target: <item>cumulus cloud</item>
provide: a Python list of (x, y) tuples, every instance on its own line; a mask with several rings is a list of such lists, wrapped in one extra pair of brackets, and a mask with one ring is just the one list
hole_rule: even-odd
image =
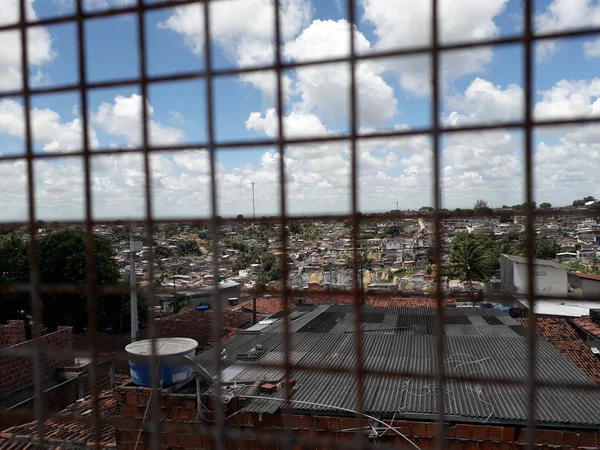
[[(43, 109), (33, 108), (30, 113), (33, 139), (35, 143), (40, 144), (45, 152), (69, 152), (81, 150), (83, 146), (82, 124), (80, 119), (76, 118), (68, 122), (63, 121), (58, 113), (50, 109)], [(24, 137), (24, 110), (21, 104), (13, 100), (5, 99), (0, 102), (0, 133), (22, 138)], [(89, 131), (90, 148), (98, 147), (98, 139), (94, 131), (90, 126)]]
[[(431, 35), (431, 2), (406, 0), (361, 0), (364, 10), (364, 18), (375, 27), (374, 31), (377, 41), (375, 48), (383, 50), (395, 49), (402, 47), (429, 45)], [(493, 37), (499, 35), (499, 29), (494, 20), (503, 12), (508, 0), (490, 0), (483, 2), (476, 0), (441, 0), (439, 18), (440, 38), (443, 43), (479, 40)], [(405, 58), (390, 62), (388, 67), (398, 74), (401, 87), (417, 95), (423, 95), (429, 92), (430, 69), (428, 60), (424, 58)], [(453, 52), (445, 56), (442, 61), (442, 70), (447, 81), (457, 77), (482, 71), (492, 60), (492, 50), (488, 48), (476, 50)]]
[[(125, 97), (120, 95), (116, 96), (113, 103), (103, 102), (98, 109), (91, 117), (93, 124), (103, 129), (106, 133), (123, 138), (126, 140), (129, 145), (137, 146), (141, 145), (142, 137), (141, 117), (142, 115), (142, 98), (139, 94), (134, 94), (129, 97)], [(151, 119), (155, 109), (147, 102), (147, 107), (149, 134), (149, 140), (152, 145), (170, 145), (178, 143), (184, 138), (184, 134), (182, 130), (172, 127), (163, 125)]]
[(600, 111), (600, 78), (595, 78), (591, 80), (562, 80), (556, 83), (551, 89), (541, 92), (541, 100), (536, 104), (535, 111), (536, 118), (545, 119), (586, 116), (597, 115)]
[[(227, 56), (239, 67), (246, 67), (273, 63), (274, 57), (274, 8), (272, 0), (227, 0), (210, 3), (209, 11), (211, 22), (211, 39), (217, 42)], [(159, 23), (159, 28), (170, 30), (183, 36), (184, 41), (193, 53), (200, 55), (204, 47), (204, 21), (203, 6), (198, 4), (176, 7), (165, 21)], [(282, 39), (288, 39), (296, 35), (308, 22), (312, 14), (312, 8), (309, 0), (284, 0), (280, 2)], [(274, 97), (276, 79), (271, 74), (241, 74), (241, 79), (253, 85), (269, 97)], [(283, 78), (284, 86), (289, 88), (289, 78)]]
[[(536, 32), (545, 33), (600, 25), (600, 5), (589, 0), (553, 0), (542, 13), (538, 14), (535, 18), (535, 22)], [(546, 61), (550, 59), (556, 51), (556, 41), (549, 41), (538, 44), (537, 49), (540, 59)], [(585, 46), (589, 46), (588, 42), (584, 46), (587, 55), (588, 50)]]
[[(297, 107), (304, 111), (313, 111), (321, 116), (330, 117), (347, 117), (349, 112), (350, 67), (346, 64), (330, 64), (297, 69), (295, 87), (301, 98)], [(349, 54), (349, 42), (350, 24), (345, 20), (316, 20), (297, 37), (285, 45), (285, 56), (298, 61), (345, 56)], [(382, 77), (383, 67), (379, 64), (364, 62), (356, 65), (356, 80), (358, 91), (358, 119), (361, 126), (380, 125), (392, 120), (396, 112), (397, 104), (392, 87), (387, 84)], [(356, 50), (360, 52), (370, 49), (370, 43), (363, 34), (354, 29)]]
[(448, 125), (457, 126), (474, 123), (497, 122), (506, 122), (522, 119), (524, 93), (522, 87), (516, 84), (511, 84), (504, 89), (500, 86), (494, 84), (487, 80), (477, 77), (472, 81), (463, 94), (452, 97), (448, 99), (447, 105), (456, 109), (449, 113), (446, 121)]
[[(2, 43), (2, 50), (0, 54), (0, 90), (14, 90), (22, 88), (22, 75), (21, 46), (20, 31), (13, 31), (3, 32), (1, 37)], [(29, 65), (39, 70), (42, 65), (51, 61), (56, 57), (56, 52), (53, 48), (51, 37), (45, 27), (34, 27), (28, 29), (27, 37)], [(0, 0), (0, 25), (16, 23), (20, 17), (19, 2), (12, 0)], [(25, 3), (27, 19), (36, 20), (36, 14), (33, 7), (35, 0), (27, 0)], [(33, 82), (47, 78), (42, 72), (38, 72), (34, 78)]]
[[(468, 185), (473, 193), (497, 203), (515, 204), (524, 201), (522, 187), (524, 183), (522, 171), (514, 169), (524, 166), (521, 133), (496, 132), (453, 134), (445, 139), (444, 156), (444, 188), (449, 202), (459, 201)], [(600, 157), (599, 133), (594, 125), (563, 127), (539, 130), (537, 135), (540, 141), (534, 154), (536, 198), (542, 201), (549, 200), (556, 204), (568, 204), (575, 198), (583, 196), (593, 186), (597, 186), (595, 171)], [(517, 118), (522, 104), (522, 89), (517, 86), (502, 88), (484, 80), (474, 80), (454, 106), (458, 108), (449, 115), (449, 120), (459, 125), (466, 122)], [(538, 119), (545, 119), (594, 116), (598, 114), (599, 104), (597, 99), (600, 94), (600, 80), (561, 80), (548, 90), (538, 92), (538, 100), (535, 105), (534, 116)], [(455, 188), (446, 190), (447, 185)]]
[[(283, 126), (284, 134), (287, 138), (310, 137), (332, 134), (321, 121), (317, 115), (310, 113), (293, 112), (283, 118)], [(275, 108), (271, 108), (266, 111), (264, 115), (259, 112), (252, 112), (246, 122), (246, 129), (261, 132), (272, 138), (278, 137), (279, 133), (278, 126), (278, 116)]]

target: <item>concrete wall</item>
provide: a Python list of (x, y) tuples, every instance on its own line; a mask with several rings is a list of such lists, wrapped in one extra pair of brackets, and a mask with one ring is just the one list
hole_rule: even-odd
[[(568, 292), (567, 270), (535, 264), (534, 266), (535, 290), (536, 294), (540, 295), (567, 296)], [(505, 293), (514, 293), (527, 294), (528, 284), (527, 264), (517, 263), (503, 256), (500, 261), (501, 265), (501, 274), (502, 288)]]
[(582, 279), (582, 292), (584, 296), (593, 296), (600, 297), (600, 281), (590, 280), (586, 279)]
[(501, 279), (502, 289), (503, 293), (511, 294), (517, 292), (517, 288), (515, 285), (515, 278), (514, 269), (515, 263), (503, 256), (500, 258), (501, 274)]
[[(534, 265), (535, 291), (537, 295), (549, 295), (558, 296), (562, 295), (566, 296), (568, 292), (567, 270), (555, 268), (547, 266)], [(515, 283), (520, 293), (526, 293), (528, 288), (527, 277), (527, 266), (524, 264), (515, 264)]]

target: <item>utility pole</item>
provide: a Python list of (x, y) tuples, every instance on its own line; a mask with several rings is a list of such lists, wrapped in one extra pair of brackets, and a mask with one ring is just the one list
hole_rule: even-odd
[(398, 212), (399, 208), (399, 203), (400, 202), (396, 201), (396, 209)]
[(251, 182), (252, 188), (252, 200), (253, 212), (253, 216), (254, 220), (256, 218), (255, 213), (255, 192), (254, 187), (255, 183), (253, 182)]
[(130, 233), (130, 285), (131, 291), (130, 304), (131, 326), (131, 341), (134, 342), (138, 339), (138, 318), (137, 295), (136, 289), (137, 287), (136, 280), (135, 257), (135, 250), (133, 228)]

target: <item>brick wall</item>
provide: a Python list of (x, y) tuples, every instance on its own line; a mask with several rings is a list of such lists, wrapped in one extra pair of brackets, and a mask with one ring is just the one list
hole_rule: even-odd
[(10, 320), (8, 324), (0, 326), (0, 346), (11, 346), (19, 344), (26, 341), (25, 323), (21, 320)]
[[(309, 448), (323, 449), (332, 448), (335, 444), (358, 439), (356, 431), (348, 431), (358, 426), (357, 418), (308, 415), (257, 414), (243, 413), (234, 414), (237, 409), (237, 402), (235, 398), (224, 408), (228, 426), (265, 432), (272, 437), (283, 430), (284, 423), (299, 438), (309, 438), (318, 441)], [(202, 434), (197, 424), (202, 423), (210, 427), (214, 417), (209, 415), (207, 423), (198, 416), (196, 395), (163, 395), (160, 400), (160, 414), (163, 432), (158, 436), (161, 449), (175, 448), (204, 449), (214, 449), (215, 445), (209, 433)], [(463, 424), (446, 426), (445, 435), (448, 450), (521, 450), (527, 439), (527, 429), (522, 427)], [(138, 435), (148, 402), (150, 390), (146, 388), (123, 386), (114, 391), (120, 415), (127, 419), (128, 426), (117, 430), (117, 447), (124, 450), (149, 449), (149, 435), (145, 433)], [(598, 432), (536, 429), (535, 449), (559, 448), (563, 450), (596, 449), (600, 443)], [(400, 420), (385, 420), (388, 424), (407, 436), (423, 450), (434, 449), (438, 441), (437, 423)], [(279, 447), (267, 441), (245, 440), (226, 442), (225, 449), (258, 449), (265, 450)], [(386, 430), (378, 440), (382, 446), (388, 445), (408, 449), (406, 441), (391, 430)], [(202, 398), (203, 405), (213, 408), (208, 398)], [(371, 425), (379, 427), (375, 422)]]
[[(90, 381), (91, 377), (92, 363), (81, 366), (64, 367), (65, 372), (77, 373), (77, 376), (69, 379), (49, 389), (44, 392), (44, 403), (47, 413), (53, 414), (66, 408), (80, 398), (89, 396), (93, 394), (92, 386)], [(99, 382), (100, 393), (114, 387), (114, 365), (111, 357), (106, 355), (100, 355), (95, 366)], [(29, 422), (28, 417), (19, 415), (18, 411), (30, 412), (33, 411), (35, 398), (31, 398), (19, 404), (19, 407), (14, 409), (17, 414), (11, 415), (0, 416), (0, 429), (3, 430), (10, 427), (20, 425)]]
[[(34, 381), (34, 376), (33, 361), (32, 357), (24, 356), (0, 355), (0, 397), (1, 397), (27, 387), (33, 385)], [(44, 347), (51, 350), (72, 349), (72, 327), (59, 327), (57, 331), (45, 335), (41, 337)], [(68, 360), (53, 356), (44, 358), (44, 373), (49, 374), (62, 367), (72, 362)], [(33, 355), (34, 349), (34, 345), (33, 341), (26, 341), (10, 347), (21, 350), (25, 349)]]

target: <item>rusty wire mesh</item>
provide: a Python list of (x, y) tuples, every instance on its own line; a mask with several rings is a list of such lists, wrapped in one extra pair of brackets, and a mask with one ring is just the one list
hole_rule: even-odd
[[(358, 412), (364, 411), (363, 386), (365, 375), (385, 375), (396, 379), (418, 375), (410, 372), (371, 371), (364, 368), (360, 328), (361, 307), (359, 281), (358, 242), (361, 220), (368, 220), (371, 216), (358, 214), (358, 192), (357, 141), (420, 135), (431, 136), (433, 144), (433, 170), (431, 180), (435, 211), (431, 215), (435, 222), (434, 242), (441, 242), (443, 217), (474, 217), (477, 213), (465, 211), (461, 213), (442, 211), (440, 193), (441, 148), (440, 141), (442, 135), (456, 132), (513, 129), (523, 131), (525, 189), (528, 277), (529, 324), (534, 323), (533, 226), (536, 214), (551, 214), (533, 210), (534, 193), (532, 137), (535, 127), (596, 123), (600, 117), (582, 117), (552, 120), (536, 120), (532, 113), (534, 46), (538, 42), (600, 34), (600, 28), (588, 28), (541, 34), (533, 33), (533, 0), (523, 1), (523, 32), (513, 36), (446, 44), (440, 43), (438, 22), (439, 0), (432, 0), (431, 29), (431, 45), (426, 45), (360, 54), (355, 51), (355, 33), (350, 33), (349, 56), (299, 62), (284, 61), (282, 57), (279, 1), (274, 3), (274, 64), (240, 68), (214, 68), (211, 52), (211, 21), (208, 4), (214, 0), (178, 0), (149, 3), (139, 0), (135, 5), (90, 12), (84, 11), (83, 0), (78, 0), (75, 14), (32, 21), (26, 18), (26, 0), (20, 0), (21, 15), (18, 23), (0, 26), (0, 32), (18, 30), (21, 38), (22, 89), (0, 93), (0, 99), (17, 96), (24, 99), (26, 155), (0, 155), (0, 161), (23, 160), (27, 165), (28, 221), (21, 223), (3, 223), (4, 227), (27, 226), (29, 231), (30, 283), (23, 285), (3, 285), (2, 292), (26, 292), (31, 296), (34, 342), (35, 391), (36, 399), (33, 417), (37, 422), (38, 444), (44, 446), (43, 427), (48, 416), (43, 407), (42, 360), (53, 353), (41, 345), (42, 306), (40, 296), (44, 292), (84, 293), (87, 299), (89, 320), (88, 331), (90, 352), (73, 352), (71, 356), (97, 356), (96, 333), (96, 295), (100, 293), (129, 293), (132, 289), (119, 286), (100, 286), (95, 278), (93, 226), (115, 224), (111, 221), (93, 219), (90, 159), (88, 95), (91, 90), (116, 87), (138, 86), (143, 99), (147, 98), (149, 85), (197, 79), (205, 80), (207, 140), (183, 145), (152, 145), (149, 141), (147, 102), (142, 101), (142, 148), (101, 148), (93, 150), (93, 155), (135, 153), (143, 156), (145, 177), (145, 220), (120, 222), (144, 226), (151, 243), (156, 224), (184, 222), (210, 224), (212, 231), (212, 253), (217, 255), (219, 236), (218, 227), (231, 219), (219, 219), (215, 162), (217, 149), (227, 149), (275, 146), (282, 156), (289, 145), (345, 141), (350, 143), (351, 178), (351, 214), (292, 216), (287, 211), (285, 182), (279, 182), (279, 214), (275, 217), (258, 219), (281, 224), (280, 239), (285, 258), (288, 239), (286, 226), (290, 220), (350, 220), (352, 225), (354, 310), (356, 327), (355, 352), (358, 365), (352, 369), (294, 365), (296, 370), (350, 373), (356, 377)], [(517, 44), (523, 48), (523, 77), (525, 97), (522, 120), (448, 127), (440, 122), (440, 58), (443, 52)], [(84, 164), (85, 220), (60, 222), (86, 227), (87, 281), (84, 285), (42, 285), (40, 280), (37, 238), (38, 225), (35, 202), (34, 162), (40, 158), (82, 157)], [(360, 61), (406, 57), (413, 55), (426, 55), (431, 62), (431, 125), (427, 127), (359, 134), (357, 122), (357, 84), (355, 70)], [(282, 75), (286, 70), (342, 62), (350, 66), (350, 121), (349, 132), (325, 137), (285, 137), (283, 116), (284, 106)], [(278, 137), (270, 139), (216, 142), (215, 135), (214, 81), (221, 77), (258, 72), (275, 69), (277, 76), (276, 102)], [(205, 148), (209, 153), (211, 218), (207, 219), (155, 219), (151, 199), (150, 158), (153, 153)], [(150, 11), (195, 3), (204, 4), (204, 69), (159, 76), (148, 74), (144, 17)], [(86, 21), (104, 17), (115, 17), (126, 14), (137, 16), (139, 77), (93, 82), (87, 80), (84, 26)], [(28, 75), (28, 30), (34, 26), (56, 25), (63, 23), (76, 23), (79, 81), (68, 85), (31, 87)], [(76, 152), (47, 154), (34, 152), (32, 134), (31, 105), (34, 95), (77, 92), (80, 96), (83, 137), (83, 150)], [(537, 380), (535, 370), (535, 326), (528, 326), (529, 361), (526, 380), (479, 378), (475, 376), (458, 377), (444, 372), (444, 352), (443, 295), (441, 291), (441, 272), (437, 270), (436, 311), (436, 370), (434, 375), (418, 374), (420, 378), (429, 379), (441, 386), (451, 380), (476, 381), (483, 384), (517, 384), (527, 388), (528, 446), (533, 448), (535, 428), (535, 391), (540, 386), (566, 386)], [(223, 406), (216, 401), (216, 423), (210, 426), (198, 424), (192, 430), (214, 436), (217, 448), (224, 448), (226, 439), (245, 439), (249, 436), (291, 448), (292, 438), (287, 432), (281, 434), (241, 431), (225, 426)], [(289, 300), (296, 292), (289, 286), (288, 264), (284, 264), (281, 296), (285, 314), (285, 361), (283, 366), (287, 379), (291, 370)], [(103, 424), (124, 425), (126, 420), (99, 417), (97, 400), (99, 393), (96, 370), (92, 364), (91, 378), (93, 389), (94, 407), (92, 418), (74, 416), (67, 419), (87, 423), (94, 427), (97, 446), (101, 438), (100, 431)], [(158, 431), (188, 429), (184, 425), (160, 424), (158, 395), (153, 395), (145, 429), (151, 431), (151, 448), (159, 448)], [(149, 337), (155, 340), (158, 336), (153, 313), (155, 305), (153, 251), (149, 256), (149, 300), (150, 306)], [(216, 354), (220, 354), (222, 312), (215, 307), (214, 335)], [(439, 388), (437, 396), (439, 436), (444, 436), (444, 390)], [(348, 22), (356, 25), (356, 1), (347, 0)], [(331, 443), (332, 447), (366, 447), (366, 440), (350, 443)], [(279, 161), (279, 180), (284, 180), (287, 173), (283, 156)], [(442, 267), (442, 246), (435, 245), (435, 260)], [(416, 217), (416, 213), (397, 212), (389, 217), (403, 218)], [(158, 390), (157, 371), (152, 369), (152, 390)], [(291, 411), (290, 390), (286, 389), (286, 411)], [(214, 281), (219, 279), (218, 259), (214, 259)], [(309, 445), (312, 440), (295, 437), (294, 443)], [(599, 389), (588, 384), (570, 386), (582, 389)], [(281, 367), (264, 363), (255, 364), (260, 367)], [(256, 219), (242, 218), (237, 222), (252, 222)], [(153, 354), (152, 367), (156, 369), (157, 359)], [(439, 439), (438, 445), (443, 448), (445, 440)], [(122, 354), (116, 357), (126, 360), (128, 355)], [(3, 415), (18, 414), (2, 410)], [(213, 296), (218, 296), (216, 284)], [(495, 212), (500, 216), (511, 213)], [(221, 388), (220, 376), (216, 385)], [(217, 357), (217, 368), (222, 364)]]

